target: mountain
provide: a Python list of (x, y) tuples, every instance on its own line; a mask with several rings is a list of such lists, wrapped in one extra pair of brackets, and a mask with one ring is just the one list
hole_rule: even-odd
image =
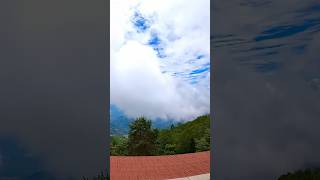
[[(114, 105), (110, 105), (110, 134), (113, 135), (124, 135), (128, 134), (129, 128), (129, 124), (135, 119), (131, 118), (128, 118), (118, 107)], [(162, 129), (170, 127), (172, 124), (176, 124), (177, 123), (173, 120), (165, 120), (158, 118), (156, 119), (152, 119), (152, 123), (154, 128), (157, 128)]]
[(210, 149), (210, 115), (204, 115), (198, 117), (195, 119), (182, 124), (178, 124), (168, 129), (161, 130), (158, 137), (158, 141), (161, 147), (162, 152), (159, 154), (170, 154), (189, 153), (199, 151), (205, 151)]
[(117, 106), (113, 105), (111, 105), (110, 108), (110, 134), (113, 135), (122, 135), (127, 134), (129, 129), (128, 127), (132, 119), (128, 118)]

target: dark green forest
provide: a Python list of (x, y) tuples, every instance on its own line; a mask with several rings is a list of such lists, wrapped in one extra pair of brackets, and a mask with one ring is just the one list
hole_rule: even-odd
[(210, 150), (210, 119), (209, 115), (205, 115), (197, 118), (191, 121), (184, 123), (179, 123), (175, 125), (171, 125), (171, 127), (167, 129), (158, 129), (152, 127), (152, 121), (147, 119), (143, 117), (138, 118), (132, 122), (129, 126), (129, 132), (127, 136), (111, 136), (111, 155), (117, 156), (118, 155), (132, 155), (136, 156), (145, 155), (167, 155), (198, 152)]
[(284, 175), (282, 175), (277, 179), (280, 180), (320, 180), (320, 169), (308, 169), (304, 170), (299, 170), (292, 173), (288, 173)]

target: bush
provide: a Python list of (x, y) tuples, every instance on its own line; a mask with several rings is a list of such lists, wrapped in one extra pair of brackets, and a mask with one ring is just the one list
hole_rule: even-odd
[(112, 136), (111, 143), (111, 147), (110, 149), (111, 155), (128, 155), (128, 138), (124, 136)]

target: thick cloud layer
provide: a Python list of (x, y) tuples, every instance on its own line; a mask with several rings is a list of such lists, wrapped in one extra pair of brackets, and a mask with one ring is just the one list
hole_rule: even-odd
[(119, 1), (115, 0), (111, 2), (111, 15), (110, 19), (111, 23), (111, 59), (110, 63), (111, 81), (110, 87), (111, 95), (111, 103), (117, 106), (125, 112), (129, 117), (146, 116), (150, 118), (175, 119), (178, 120), (189, 120), (197, 116), (208, 113), (210, 105), (209, 101), (210, 57), (210, 51), (209, 5), (210, 1), (206, 0), (185, 2), (181, 1)]

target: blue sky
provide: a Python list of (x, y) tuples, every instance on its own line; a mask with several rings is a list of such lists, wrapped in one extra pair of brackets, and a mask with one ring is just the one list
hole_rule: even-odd
[(193, 0), (187, 3), (181, 0), (173, 1), (167, 0), (161, 1), (135, 0), (111, 0), (111, 16), (110, 20), (111, 24), (111, 54), (110, 70), (111, 82), (111, 104), (115, 105), (123, 111), (129, 117), (145, 116), (152, 119), (159, 118), (165, 119), (188, 120), (203, 114), (209, 113), (210, 105), (210, 21), (210, 0)]

